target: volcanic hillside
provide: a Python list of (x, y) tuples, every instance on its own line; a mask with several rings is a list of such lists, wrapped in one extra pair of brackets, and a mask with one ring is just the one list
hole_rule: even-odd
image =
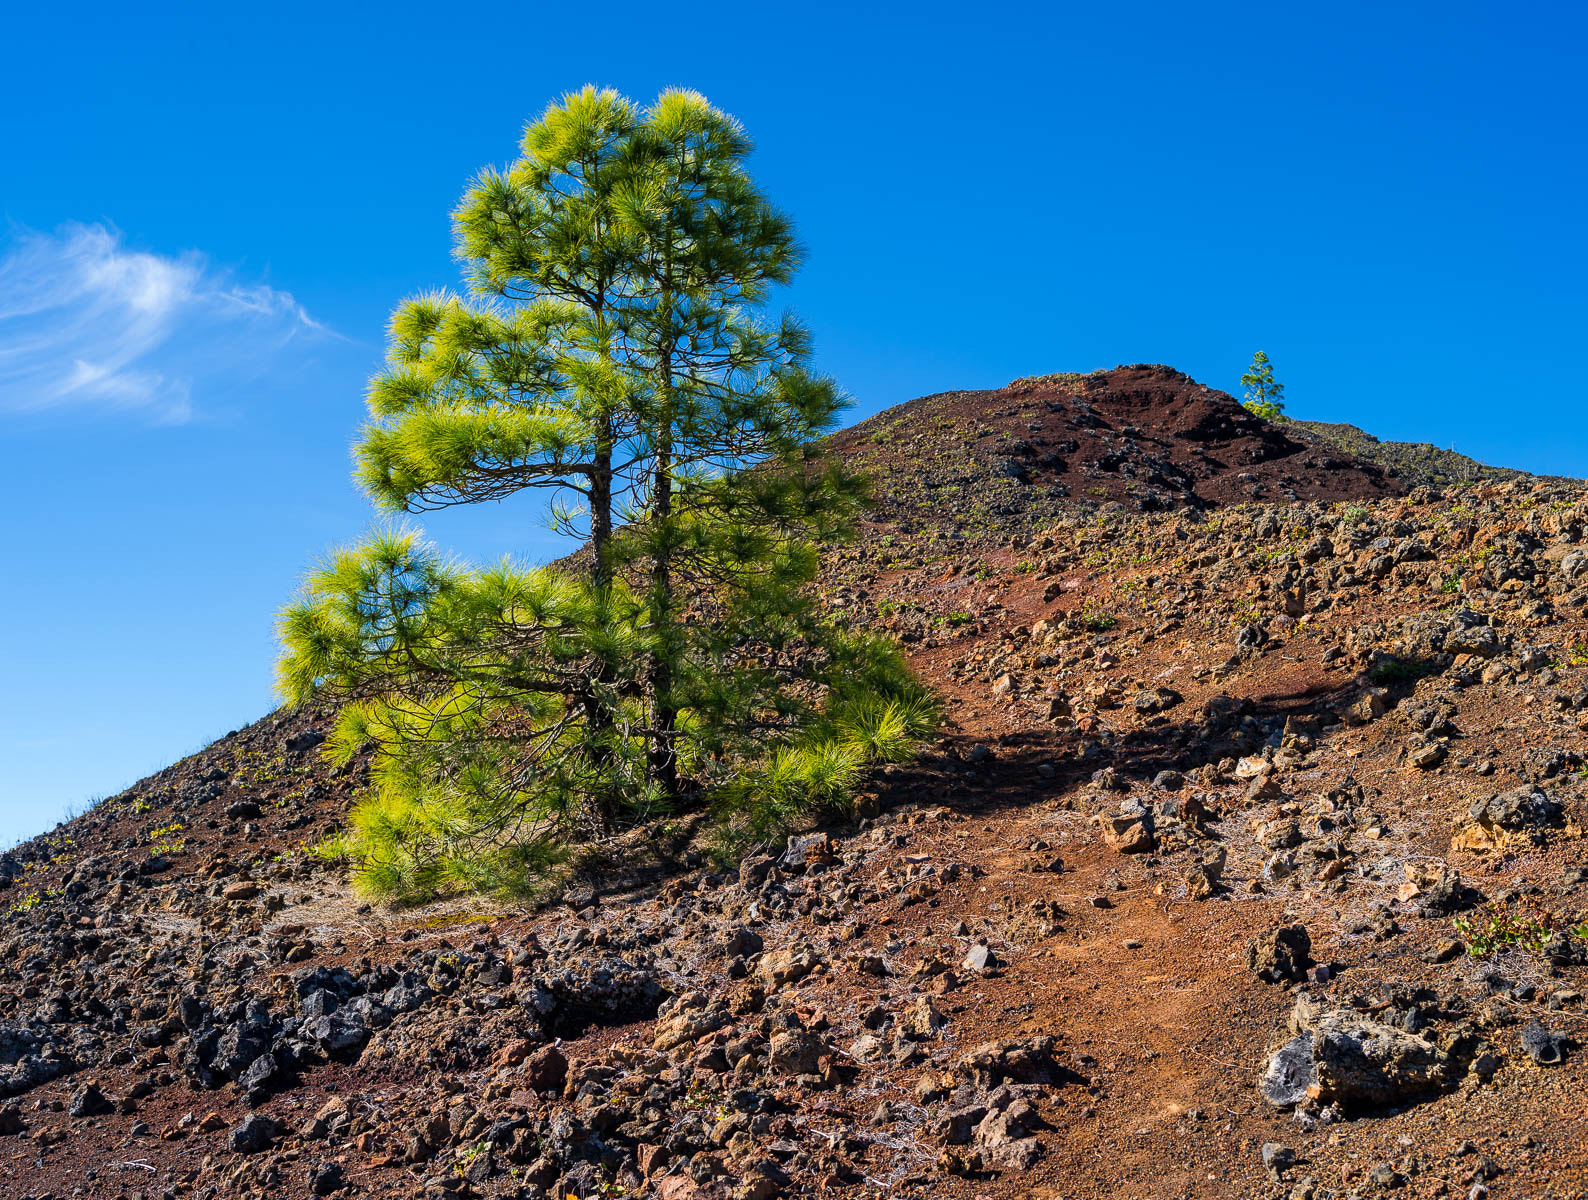
[(1424, 484), (1437, 487), (1480, 482), (1498, 482), (1523, 478), (1527, 472), (1485, 464), (1455, 451), (1430, 444), (1381, 440), (1354, 425), (1313, 421), (1288, 421), (1285, 427), (1287, 432), (1301, 440), (1320, 445), (1330, 452), (1345, 454), (1376, 465), (1409, 486)]
[(822, 586), (834, 609), (894, 632), (946, 705), (944, 734), (917, 762), (877, 772), (854, 815), (722, 863), (708, 857), (687, 814), (656, 820), (600, 847), (545, 905), (510, 908), (468, 899), (397, 911), (362, 905), (321, 845), (369, 778), (366, 759), (333, 768), (319, 754), (330, 711), (272, 713), (0, 858), (0, 1196), (24, 1200), (344, 1196), (766, 1200), (786, 1196), (972, 1198), (1555, 1198), (1587, 1195), (1588, 763), (1588, 489), (1526, 477), (1432, 490), (1301, 443), (1165, 367), (1134, 367), (912, 401), (832, 440), (876, 475), (882, 504), (865, 537), (827, 552)]
[(1376, 466), (1335, 449), (1288, 436), (1285, 427), (1259, 419), (1228, 394), (1204, 386), (1167, 366), (1135, 365), (1085, 375), (1059, 374), (1017, 380), (1001, 389), (939, 393), (896, 406), (833, 437), (832, 447), (877, 480), (880, 513), (896, 522), (983, 529), (1019, 515), (1029, 519), (1063, 512), (1066, 500), (1115, 501), (1141, 512), (1263, 499), (1277, 503), (1400, 495), (1406, 487)]

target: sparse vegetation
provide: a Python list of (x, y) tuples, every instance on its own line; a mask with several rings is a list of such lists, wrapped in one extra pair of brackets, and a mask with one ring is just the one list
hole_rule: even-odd
[[(1186, 1040), (1222, 1051), (1193, 1070), (1229, 1106), (1259, 1191), (1257, 1147), (1274, 1129), (1273, 1096), (1250, 1091), (1319, 1046), (1300, 1025), (1314, 1020), (1451, 1073), (1437, 1089), (1379, 1078), (1398, 1112), (1424, 1105), (1447, 1139), (1483, 1136), (1488, 1067), (1497, 1061), (1516, 1130), (1551, 1129), (1578, 1060), (1585, 928), (1573, 839), (1582, 823), (1585, 630), (1580, 488), (1473, 488), (1469, 525), (1428, 494), (1379, 499), (1371, 478), (1305, 495), (1305, 467), (1258, 460), (1237, 445), (1202, 503), (1136, 513), (1123, 485), (1149, 492), (1142, 461), (1121, 463), (1103, 511), (1070, 476), (1060, 515), (1014, 503), (1043, 486), (979, 478), (928, 415), (898, 452), (869, 445), (880, 504), (863, 537), (821, 548), (823, 614), (785, 608), (817, 630), (774, 642), (778, 613), (737, 625), (778, 668), (881, 617), (953, 706), (950, 735), (899, 770), (934, 712), (911, 714), (879, 676), (835, 711), (824, 659), (752, 717), (787, 718), (786, 735), (705, 756), (713, 709), (680, 706), (680, 794), (651, 792), (643, 731), (620, 754), (642, 785), (607, 826), (582, 793), (510, 887), (535, 905), (450, 899), (403, 919), (349, 902), (339, 876), (402, 889), (413, 876), (371, 877), (384, 778), (410, 751), (360, 743), (342, 767), (316, 755), (341, 695), (271, 716), (0, 862), (6, 1020), (43, 1015), (82, 1079), (61, 1079), (22, 1115), (58, 1192), (105, 1159), (72, 1149), (81, 1121), (51, 1107), (96, 1078), (118, 1102), (174, 1014), (184, 1026), (160, 1071), (243, 1102), (284, 1036), (333, 1062), (339, 1103), (314, 1078), (272, 1076), (261, 1115), (289, 1116), (271, 1151), (234, 1156), (208, 1102), (104, 1114), (101, 1142), (190, 1155), (193, 1189), (272, 1186), (238, 1168), (314, 1170), (368, 1134), (369, 1153), (424, 1157), (412, 1174), (503, 1195), (564, 1176), (581, 1196), (655, 1188), (657, 1164), (626, 1135), (644, 1125), (688, 1136), (689, 1168), (737, 1192), (742, 1154), (771, 1154), (787, 1177), (755, 1194), (819, 1192), (850, 1143), (856, 1174), (881, 1179), (927, 1109), (974, 1099), (1004, 1136), (988, 1062), (977, 998), (997, 976), (1020, 1073), (1056, 1028), (1105, 1048), (1141, 1004), (1143, 971), (1174, 974)], [(525, 583), (507, 610), (462, 568), (381, 612), (401, 646), (494, 691), (479, 737), (519, 738), (529, 703), (509, 704), (507, 670), (561, 668), (579, 681), (604, 660), (577, 639), (623, 623), (569, 618), (567, 657), (513, 636), (596, 608), (581, 557), (546, 573), (546, 603)], [(1165, 444), (1133, 371), (1115, 391), (1095, 377), (1073, 432)], [(647, 722), (649, 630), (638, 629), (613, 652), (613, 691), (595, 693), (616, 721)], [(1306, 1142), (1332, 1176), (1386, 1157), (1363, 1119)], [(557, 698), (575, 757), (504, 753), (477, 761), (595, 772), (591, 717)], [(919, 1192), (975, 1188), (987, 1158), (944, 1161), (937, 1137), (921, 1144)], [(996, 1187), (1027, 1187), (1018, 1173), (1064, 1140), (1041, 1128), (1020, 1137)], [(1130, 1104), (1097, 1104), (1097, 1145), (1129, 1143), (1141, 1119)], [(1516, 1160), (1510, 1190), (1549, 1185), (1569, 1148)], [(612, 587), (644, 613), (647, 561), (617, 556)], [(585, 1145), (540, 1133), (586, 1117), (609, 1132), (597, 1169)], [(1140, 1081), (1183, 1100), (1186, 1065), (1169, 1055)], [(1042, 462), (1038, 412), (1013, 417), (1022, 462)], [(189, 1150), (125, 1132), (149, 1115), (194, 1139)], [(940, 457), (966, 489), (925, 488), (920, 462)], [(473, 851), (425, 789), (418, 818)], [(430, 878), (446, 891), (496, 882), (451, 865)], [(1076, 1084), (1019, 1083), (1034, 1105), (1059, 1104)], [(1248, 967), (1270, 983), (1238, 983), (1226, 955), (1248, 937)], [(483, 778), (420, 764), (423, 789)], [(687, 612), (717, 613), (718, 598), (679, 588)], [(686, 620), (678, 662), (697, 679), (695, 637)], [(893, 1117), (848, 1139), (855, 1112)], [(762, 1125), (752, 1094), (786, 1099)], [(1159, 1138), (1168, 1181), (1183, 1145)], [(975, 1132), (946, 1150), (986, 1155)], [(244, 1062), (238, 1024), (258, 1028)], [(305, 979), (331, 993), (295, 999)]]
[(1490, 904), (1478, 912), (1455, 917), (1452, 926), (1467, 944), (1469, 956), (1476, 959), (1488, 957), (1508, 949), (1515, 949), (1531, 954), (1539, 953), (1554, 930), (1556, 924), (1545, 912), (1533, 905), (1502, 906)]
[(1081, 623), (1088, 630), (1095, 633), (1107, 632), (1115, 628), (1119, 623), (1118, 618), (1096, 605), (1088, 604), (1083, 609), (1080, 616)]

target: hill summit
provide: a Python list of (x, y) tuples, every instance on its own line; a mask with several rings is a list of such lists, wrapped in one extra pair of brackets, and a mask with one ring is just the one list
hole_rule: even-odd
[(1402, 495), (1406, 486), (1375, 464), (1338, 449), (1290, 436), (1288, 425), (1261, 420), (1228, 393), (1207, 387), (1168, 366), (1143, 364), (1085, 374), (1055, 374), (1019, 379), (998, 390), (940, 392), (891, 408), (833, 437), (832, 447), (875, 478), (882, 513), (896, 520), (936, 522), (981, 528), (1023, 515), (1027, 518), (1056, 515), (1071, 501), (1115, 502), (1141, 512), (1264, 500), (1278, 503)]

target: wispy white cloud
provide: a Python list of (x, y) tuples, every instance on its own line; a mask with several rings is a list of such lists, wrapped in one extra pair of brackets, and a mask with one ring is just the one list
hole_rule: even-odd
[(50, 234), (15, 230), (0, 257), (0, 414), (67, 410), (131, 412), (159, 422), (178, 423), (188, 420), (204, 397), (219, 395), (279, 364), (283, 354), (329, 335), (289, 294), (263, 285), (242, 283), (195, 251), (172, 257), (127, 248), (119, 231), (101, 224), (68, 225)]

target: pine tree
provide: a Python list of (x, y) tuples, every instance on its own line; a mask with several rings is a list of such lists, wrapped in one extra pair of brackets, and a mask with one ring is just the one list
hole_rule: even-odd
[(1275, 381), (1273, 367), (1264, 351), (1255, 352), (1253, 360), (1246, 373), (1242, 374), (1241, 381), (1245, 389), (1243, 406), (1257, 415), (1271, 421), (1283, 420), (1283, 402), (1284, 386)]
[(891, 643), (838, 628), (815, 604), (816, 543), (845, 535), (864, 496), (861, 482), (834, 465), (809, 461), (811, 441), (833, 425), (841, 400), (834, 385), (808, 371), (809, 337), (793, 319), (761, 319), (770, 288), (788, 282), (800, 259), (790, 224), (755, 187), (744, 166), (751, 146), (738, 124), (693, 92), (668, 92), (643, 111), (613, 92), (588, 88), (553, 105), (526, 132), (519, 161), (478, 177), (454, 215), (471, 294), (425, 296), (401, 306), (392, 320), (390, 364), (368, 390), (372, 419), (357, 449), (360, 479), (379, 505), (407, 513), (550, 488), (556, 525), (587, 545), (571, 566), (467, 571), (403, 530), (332, 558), (283, 617), (282, 691), (294, 701), (325, 693), (346, 700), (333, 745), (343, 756), (376, 742), (375, 792), (355, 810), (352, 846), (364, 885), (383, 895), (419, 896), (458, 887), (510, 890), (529, 885), (574, 837), (665, 806), (712, 801), (730, 823), (760, 831), (812, 805), (841, 803), (866, 762), (902, 753), (931, 723), (931, 710)]
[[(636, 136), (638, 180), (628, 213), (642, 241), (635, 292), (624, 312), (624, 359), (643, 383), (640, 423), (649, 433), (645, 515), (634, 523), (649, 570), (648, 610), (659, 635), (646, 670), (651, 703), (651, 776), (666, 793), (677, 793), (680, 662), (687, 656), (675, 593), (746, 570), (759, 577), (779, 537), (806, 520), (848, 516), (855, 500), (836, 473), (801, 494), (749, 488), (734, 473), (746, 462), (780, 461), (786, 466), (802, 445), (831, 425), (840, 403), (832, 383), (809, 376), (801, 364), (809, 349), (806, 332), (787, 317), (776, 328), (763, 328), (754, 318), (770, 287), (788, 282), (800, 260), (790, 224), (758, 191), (743, 167), (751, 146), (741, 127), (694, 92), (664, 92)], [(740, 539), (757, 530), (775, 540), (753, 549), (743, 541), (728, 552), (711, 534), (712, 523), (725, 519)], [(783, 484), (803, 478), (785, 470)]]

